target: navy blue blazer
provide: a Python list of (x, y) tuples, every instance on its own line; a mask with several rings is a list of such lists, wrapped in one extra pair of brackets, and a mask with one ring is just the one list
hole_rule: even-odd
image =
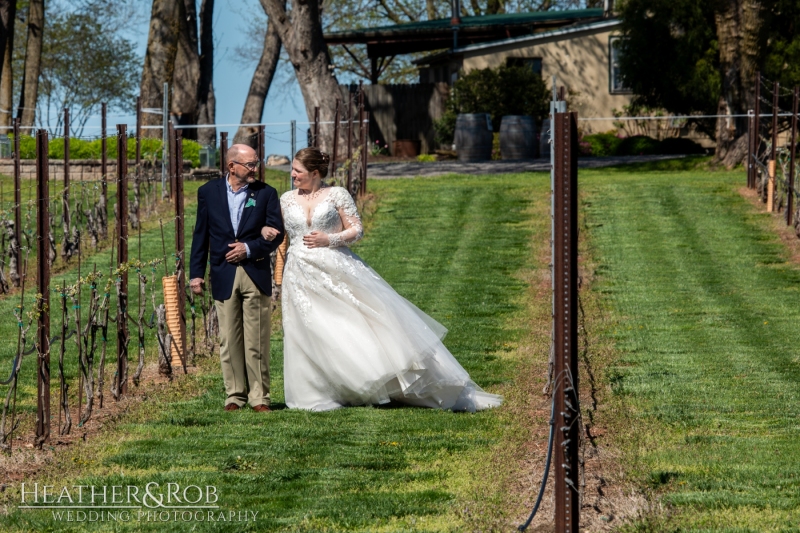
[[(274, 188), (262, 182), (256, 181), (248, 185), (246, 205), (255, 201), (255, 206), (243, 207), (238, 231), (234, 233), (228, 205), (225, 177), (212, 180), (199, 188), (197, 216), (192, 242), (190, 265), (190, 279), (204, 278), (207, 260), (211, 266), (210, 277), (213, 299), (223, 301), (231, 297), (237, 265), (224, 260), (230, 249), (228, 245), (235, 242), (247, 243), (251, 256), (240, 263), (251, 279), (264, 294), (271, 295), (272, 285), (270, 255), (284, 240), (284, 230), (278, 193)], [(264, 225), (278, 229), (281, 233), (272, 241), (267, 241), (259, 234)]]

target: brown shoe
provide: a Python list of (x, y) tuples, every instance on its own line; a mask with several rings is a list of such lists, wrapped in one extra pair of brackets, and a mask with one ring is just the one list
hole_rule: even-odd
[(237, 404), (233, 403), (228, 403), (230, 404), (226, 404), (224, 408), (225, 411), (235, 411), (240, 409), (240, 408)]
[(271, 412), (270, 408), (267, 405), (261, 404), (254, 407), (253, 408), (254, 411), (259, 412)]

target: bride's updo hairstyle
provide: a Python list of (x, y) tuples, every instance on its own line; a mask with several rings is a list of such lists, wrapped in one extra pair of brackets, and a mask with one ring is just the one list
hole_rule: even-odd
[(319, 171), (321, 178), (327, 178), (330, 160), (329, 154), (323, 152), (315, 147), (308, 147), (300, 150), (295, 154), (295, 159), (299, 161), (307, 170), (310, 174), (315, 171)]

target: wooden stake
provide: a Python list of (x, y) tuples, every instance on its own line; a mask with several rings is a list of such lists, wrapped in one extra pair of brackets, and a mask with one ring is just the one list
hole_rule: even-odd
[(768, 162), (768, 173), (767, 196), (767, 211), (772, 213), (774, 206), (774, 195), (775, 183), (776, 165), (776, 161), (773, 159)]

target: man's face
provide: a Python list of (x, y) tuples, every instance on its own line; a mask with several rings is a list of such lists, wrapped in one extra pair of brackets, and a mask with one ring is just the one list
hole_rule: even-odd
[(242, 151), (237, 155), (236, 159), (228, 161), (229, 174), (241, 183), (251, 183), (255, 181), (258, 170), (259, 163), (255, 151)]

